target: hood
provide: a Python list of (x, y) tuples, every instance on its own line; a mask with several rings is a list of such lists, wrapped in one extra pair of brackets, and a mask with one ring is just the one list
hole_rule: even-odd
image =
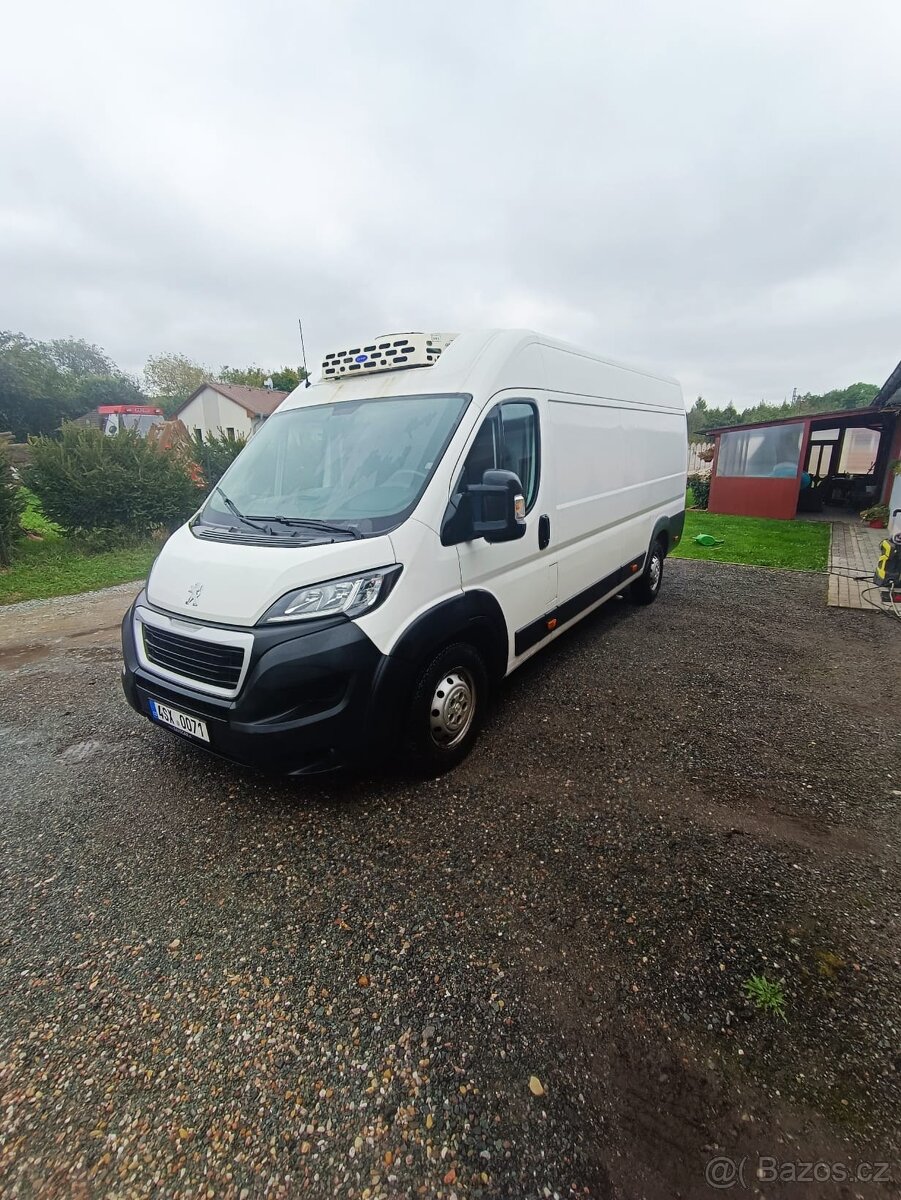
[(325, 544), (253, 546), (196, 539), (186, 524), (169, 538), (155, 561), (147, 585), (147, 598), (152, 605), (187, 618), (237, 626), (253, 626), (271, 605), (291, 590), (391, 564), (397, 562), (391, 540), (387, 535)]

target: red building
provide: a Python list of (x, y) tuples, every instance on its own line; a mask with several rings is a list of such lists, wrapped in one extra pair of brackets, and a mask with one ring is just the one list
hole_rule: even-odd
[(715, 439), (708, 510), (719, 513), (792, 519), (798, 511), (820, 511), (827, 506), (857, 511), (876, 504), (888, 503), (894, 477), (890, 465), (901, 458), (901, 362), (869, 406), (731, 426), (708, 431)]

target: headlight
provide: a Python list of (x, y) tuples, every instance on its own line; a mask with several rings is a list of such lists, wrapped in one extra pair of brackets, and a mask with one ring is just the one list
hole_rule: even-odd
[(385, 599), (393, 587), (402, 569), (399, 564), (294, 590), (281, 598), (264, 614), (259, 623), (287, 622), (339, 614), (355, 617), (373, 609)]

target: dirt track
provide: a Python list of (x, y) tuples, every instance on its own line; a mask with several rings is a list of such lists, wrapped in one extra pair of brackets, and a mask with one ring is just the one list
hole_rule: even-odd
[[(741, 1164), (750, 1190), (759, 1158), (844, 1162), (898, 1160), (901, 1062), (899, 811), (901, 807), (901, 634), (878, 614), (825, 609), (822, 577), (669, 562), (663, 598), (648, 611), (615, 602), (516, 674), (474, 755), (455, 774), (425, 786), (398, 775), (291, 783), (258, 778), (211, 760), (132, 714), (118, 690), (117, 622), (134, 589), (0, 610), (0, 799), (2, 803), (0, 1002), (0, 1188), (5, 1194), (165, 1196), (367, 1195), (675, 1197), (708, 1195), (704, 1165), (719, 1155)], [(786, 980), (786, 1022), (750, 1010), (741, 982), (756, 971)], [(897, 1184), (775, 1184), (766, 1196), (897, 1195)]]

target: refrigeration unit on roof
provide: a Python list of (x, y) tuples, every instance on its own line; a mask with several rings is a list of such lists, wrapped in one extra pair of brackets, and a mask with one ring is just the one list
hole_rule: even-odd
[(327, 353), (322, 363), (322, 379), (330, 379), (357, 374), (414, 367), (428, 367), (437, 362), (442, 352), (453, 340), (456, 334), (450, 333), (426, 333), (412, 332), (381, 335), (369, 343)]

